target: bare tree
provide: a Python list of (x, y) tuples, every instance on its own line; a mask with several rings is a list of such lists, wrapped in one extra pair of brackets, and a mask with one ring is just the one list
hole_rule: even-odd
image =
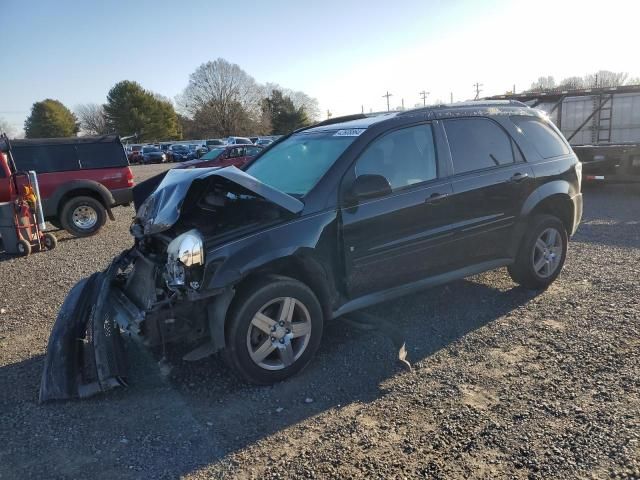
[(208, 62), (197, 68), (195, 72), (191, 74), (188, 85), (177, 100), (183, 111), (193, 118), (198, 114), (206, 119), (214, 130), (218, 132), (217, 135), (224, 136), (235, 134), (252, 123), (259, 124), (262, 114), (262, 100), (261, 89), (254, 79), (238, 66), (218, 57), (217, 60)]
[(632, 77), (628, 79), (626, 83), (628, 85), (640, 85), (640, 77)]
[(531, 86), (530, 91), (540, 91), (552, 89), (556, 87), (555, 80), (553, 76), (545, 76), (547, 77), (541, 76), (543, 77), (539, 77), (537, 81), (533, 82)]
[(14, 137), (16, 133), (15, 129), (9, 122), (2, 118), (0, 118), (0, 133), (5, 133), (8, 137), (12, 138)]
[(576, 76), (572, 76), (564, 79), (560, 82), (559, 87), (565, 89), (579, 89), (584, 88), (584, 82), (583, 78)]
[(626, 82), (629, 74), (625, 72), (614, 72), (605, 70), (601, 70), (595, 73), (584, 75), (584, 81), (585, 87), (612, 87), (624, 85)]
[(89, 135), (103, 135), (111, 132), (105, 114), (103, 106), (92, 103), (77, 106), (75, 112), (80, 122), (81, 131)]

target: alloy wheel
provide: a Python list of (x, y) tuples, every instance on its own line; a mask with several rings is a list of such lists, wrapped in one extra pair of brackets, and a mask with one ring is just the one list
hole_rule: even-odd
[(558, 268), (562, 259), (563, 251), (563, 246), (562, 237), (558, 230), (550, 227), (544, 230), (539, 236), (534, 245), (532, 256), (532, 260), (533, 268), (537, 275), (543, 278), (547, 278), (553, 275)]
[(253, 362), (263, 369), (270, 370), (281, 370), (288, 367), (300, 358), (306, 349), (311, 335), (311, 316), (306, 306), (298, 300), (292, 297), (282, 297), (271, 300), (261, 307), (253, 317), (248, 328), (246, 342), (249, 354)]

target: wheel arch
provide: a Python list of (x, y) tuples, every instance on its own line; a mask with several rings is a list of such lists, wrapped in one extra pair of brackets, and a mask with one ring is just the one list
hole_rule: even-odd
[(58, 188), (48, 201), (49, 205), (45, 214), (48, 216), (60, 216), (63, 206), (69, 199), (79, 196), (86, 196), (94, 198), (102, 204), (110, 214), (110, 207), (116, 202), (111, 193), (104, 185), (98, 182), (89, 180), (76, 180), (66, 183)]
[(515, 232), (509, 253), (509, 256), (514, 258), (524, 238), (529, 222), (533, 215), (540, 214), (549, 214), (555, 216), (561, 220), (570, 236), (573, 230), (574, 214), (574, 205), (571, 199), (571, 186), (568, 181), (558, 180), (540, 186), (530, 194), (524, 203), (520, 215), (520, 219), (516, 226)]

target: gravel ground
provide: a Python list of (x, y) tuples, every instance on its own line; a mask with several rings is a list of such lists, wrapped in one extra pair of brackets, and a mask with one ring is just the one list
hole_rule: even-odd
[[(0, 255), (0, 478), (487, 478), (640, 478), (640, 187), (610, 186), (586, 191), (583, 223), (573, 241), (563, 274), (552, 287), (540, 295), (515, 287), (504, 270), (484, 274), (369, 309), (369, 313), (396, 324), (406, 340), (411, 372), (396, 361), (393, 343), (379, 331), (364, 331), (341, 321), (329, 323), (317, 358), (301, 376), (265, 389), (240, 384), (228, 374), (218, 356), (192, 364), (179, 362), (179, 352), (169, 351), (170, 371), (162, 376), (156, 364), (160, 356), (129, 346), (132, 369), (131, 387), (89, 400), (37, 405), (37, 392), (48, 335), (58, 308), (75, 281), (105, 266), (113, 256), (131, 243), (127, 230), (133, 209), (116, 208), (117, 222), (109, 222), (101, 234), (81, 241), (62, 234), (58, 250), (18, 259)], [(133, 167), (139, 180), (147, 177), (163, 166)]]

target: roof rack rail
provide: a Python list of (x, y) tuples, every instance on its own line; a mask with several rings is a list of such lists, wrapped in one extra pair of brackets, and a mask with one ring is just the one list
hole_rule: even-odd
[(427, 111), (435, 109), (469, 108), (470, 107), (486, 107), (509, 106), (529, 107), (522, 102), (515, 100), (474, 100), (472, 101), (467, 101), (444, 104), (441, 104), (411, 109), (399, 112), (398, 115), (404, 115), (418, 113), (422, 111)]

